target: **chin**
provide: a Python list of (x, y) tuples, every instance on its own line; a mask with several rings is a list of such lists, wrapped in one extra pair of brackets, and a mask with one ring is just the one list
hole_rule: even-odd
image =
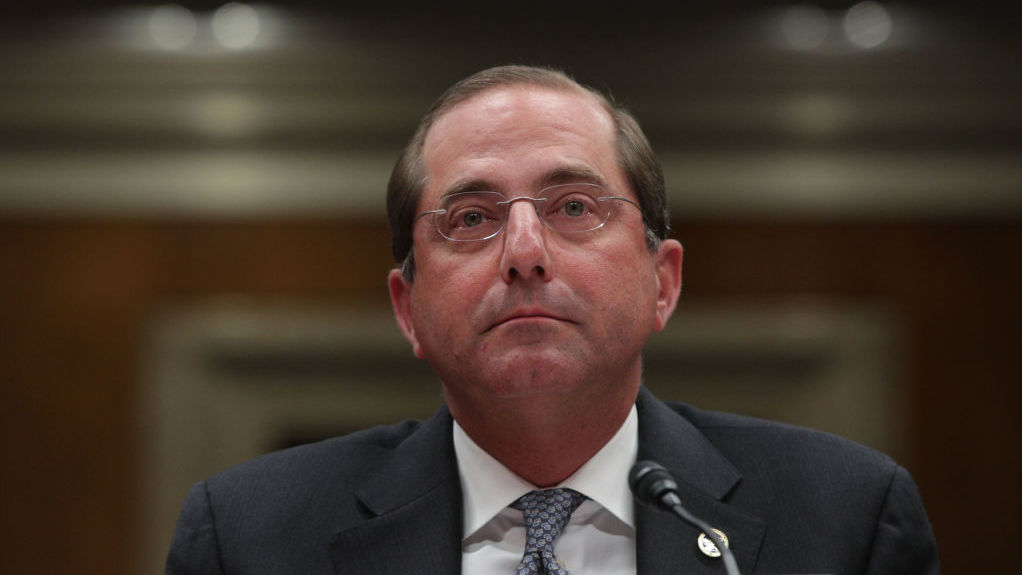
[(583, 367), (568, 361), (553, 359), (535, 360), (529, 361), (512, 361), (499, 368), (494, 369), (488, 374), (489, 388), (495, 395), (511, 399), (528, 396), (567, 393), (575, 389), (585, 381), (585, 371)]

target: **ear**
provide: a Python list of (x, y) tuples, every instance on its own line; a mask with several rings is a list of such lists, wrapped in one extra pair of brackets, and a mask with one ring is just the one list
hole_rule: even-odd
[(405, 279), (400, 269), (392, 269), (388, 275), (388, 285), (394, 314), (399, 327), (406, 340), (411, 344), (414, 353), (419, 359), (423, 358), (422, 349), (417, 340), (411, 316), (411, 293), (413, 284)]
[(662, 242), (655, 257), (657, 290), (655, 331), (663, 330), (672, 314), (680, 297), (682, 282), (683, 247), (677, 240), (667, 239)]

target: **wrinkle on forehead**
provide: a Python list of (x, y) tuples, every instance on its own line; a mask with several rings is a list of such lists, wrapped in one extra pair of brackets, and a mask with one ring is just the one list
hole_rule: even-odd
[[(423, 156), (428, 180), (436, 195), (476, 190), (501, 191), (501, 182), (487, 174), (487, 164), (512, 157), (523, 147), (538, 153), (545, 147), (552, 147), (552, 158), (559, 148), (589, 151), (582, 157), (565, 157), (531, 176), (527, 184), (536, 191), (550, 185), (580, 181), (615, 188), (606, 178), (615, 176), (607, 171), (618, 169), (614, 144), (615, 130), (612, 117), (596, 98), (586, 93), (523, 85), (495, 88), (482, 92), (449, 110), (437, 120), (426, 137)], [(450, 181), (437, 181), (436, 177), (452, 162), (464, 164), (464, 173)], [(457, 142), (458, 154), (451, 154), (448, 145), (453, 137)], [(613, 165), (593, 165), (591, 161), (613, 159)], [(477, 159), (479, 171), (469, 168)]]
[[(526, 108), (535, 113), (540, 113), (546, 121), (548, 130), (556, 131), (575, 126), (564, 116), (565, 108), (588, 111), (591, 120), (595, 120), (612, 144), (615, 128), (611, 115), (595, 97), (588, 93), (527, 85), (515, 85), (488, 89), (451, 108), (435, 120), (424, 141), (424, 154), (437, 147), (437, 137), (442, 140), (452, 117), (474, 107), (488, 120), (485, 126), (480, 126), (476, 133), (480, 137), (485, 137), (495, 125), (507, 122)], [(575, 104), (567, 104), (566, 96), (574, 100)], [(512, 125), (511, 130), (517, 129)]]
[[(604, 177), (595, 170), (586, 165), (580, 164), (576, 166), (572, 165), (558, 166), (538, 177), (531, 187), (535, 191), (540, 191), (548, 187), (571, 183), (585, 183), (598, 185), (607, 189), (608, 185)], [(501, 184), (485, 178), (475, 177), (469, 177), (454, 182), (443, 190), (441, 197), (467, 192), (487, 191), (506, 193)]]

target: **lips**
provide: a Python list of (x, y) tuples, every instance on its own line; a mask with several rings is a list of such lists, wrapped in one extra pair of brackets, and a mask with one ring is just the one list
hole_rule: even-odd
[(539, 309), (518, 309), (503, 315), (499, 316), (497, 320), (491, 324), (487, 331), (491, 330), (501, 325), (518, 320), (539, 319), (546, 319), (574, 323), (569, 319), (559, 314), (547, 310)]

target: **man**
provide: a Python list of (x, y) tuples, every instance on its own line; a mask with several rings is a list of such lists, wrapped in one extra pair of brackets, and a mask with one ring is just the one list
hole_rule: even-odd
[(936, 546), (916, 488), (906, 472), (885, 456), (827, 434), (660, 402), (641, 387), (641, 351), (650, 334), (665, 327), (681, 292), (682, 246), (668, 235), (663, 176), (645, 138), (631, 116), (557, 71), (515, 66), (485, 70), (451, 87), (427, 114), (394, 170), (387, 196), (397, 268), (387, 280), (398, 325), (417, 356), (428, 361), (442, 382), (446, 406), (427, 422), (407, 422), (266, 456), (221, 473), (195, 486), (184, 506), (167, 562), (167, 573), (383, 573), (637, 573), (724, 573), (717, 551), (697, 530), (658, 510), (633, 503), (626, 477), (636, 459), (656, 459), (675, 475), (684, 506), (725, 535), (743, 573), (937, 574)]

